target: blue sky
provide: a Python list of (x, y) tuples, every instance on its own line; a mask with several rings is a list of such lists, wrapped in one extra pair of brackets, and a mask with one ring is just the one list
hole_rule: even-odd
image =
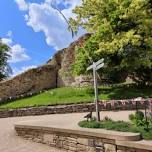
[[(72, 10), (76, 5), (80, 5), (80, 0), (21, 0), (0, 0), (0, 16), (1, 20), (0, 27), (0, 36), (3, 42), (9, 45), (11, 48), (9, 63), (13, 70), (13, 75), (17, 74), (24, 71), (29, 68), (32, 68), (45, 63), (49, 59), (50, 59), (57, 50), (68, 46), (74, 40), (71, 36), (71, 33), (67, 29), (66, 23), (60, 14), (55, 10), (51, 6), (52, 3), (59, 8), (60, 8), (67, 18), (73, 16)], [(77, 36), (79, 36), (85, 32), (81, 31)]]

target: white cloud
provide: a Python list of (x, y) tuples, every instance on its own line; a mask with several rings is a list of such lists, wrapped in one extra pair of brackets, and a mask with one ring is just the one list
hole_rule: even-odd
[(29, 17), (26, 13), (24, 16), (25, 21), (28, 21)]
[(19, 62), (23, 61), (30, 60), (30, 57), (26, 54), (25, 49), (26, 48), (23, 48), (20, 44), (16, 44), (12, 46), (11, 49), (11, 54), (10, 52), (11, 57), (8, 61), (8, 62), (13, 63)]
[[(60, 49), (68, 46), (74, 40), (71, 35), (72, 35), (68, 30), (68, 26), (61, 14), (59, 14), (56, 10), (52, 8), (51, 3), (52, 1), (53, 3), (53, 5), (57, 5), (57, 6), (61, 4), (65, 7), (64, 8), (62, 11), (67, 18), (73, 16), (72, 11), (72, 10), (76, 5), (80, 5), (81, 1), (82, 0), (52, 0), (45, 0), (44, 2), (40, 4), (38, 3), (30, 3), (26, 4), (28, 7), (28, 14), (24, 15), (24, 17), (26, 21), (28, 26), (32, 27), (35, 32), (43, 32), (45, 36), (46, 42), (48, 45), (53, 47), (56, 49)], [(81, 31), (80, 34), (81, 34), (85, 33)], [(20, 9), (20, 5), (18, 2), (19, 7)]]
[(2, 38), (2, 42), (6, 44), (10, 47), (11, 51), (9, 52), (10, 58), (8, 61), (10, 63), (15, 63), (23, 61), (30, 60), (30, 58), (26, 53), (26, 49), (24, 48), (19, 44), (13, 44), (13, 42), (11, 38)]
[(15, 0), (15, 1), (18, 5), (20, 10), (24, 11), (28, 10), (28, 3), (25, 2), (25, 0)]
[(2, 41), (3, 43), (8, 45), (9, 46), (13, 43), (12, 40), (13, 39), (7, 38), (2, 38)]
[(30, 69), (36, 68), (38, 66), (34, 65), (30, 65), (28, 66), (24, 66), (20, 68), (13, 68), (12, 74), (13, 72), (12, 76), (15, 76), (24, 72)]
[(65, 9), (62, 11), (64, 15), (68, 18), (76, 16), (72, 13), (72, 11), (76, 6), (81, 5), (81, 2), (83, 1), (79, 0), (73, 0), (75, 1), (70, 0), (66, 0), (71, 7), (70, 7), (67, 9)]

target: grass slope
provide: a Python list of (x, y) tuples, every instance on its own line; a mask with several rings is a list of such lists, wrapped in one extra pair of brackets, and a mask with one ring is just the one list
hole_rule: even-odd
[[(22, 99), (5, 104), (0, 106), (1, 109), (5, 109), (27, 107), (36, 106), (49, 105), (68, 104), (76, 103), (80, 103), (84, 102), (85, 103), (89, 102), (93, 102), (94, 96), (94, 92), (93, 88), (78, 88), (64, 87), (66, 88), (61, 88), (53, 89), (31, 97)], [(141, 96), (142, 97), (152, 97), (152, 89), (148, 88), (144, 88), (140, 89), (133, 86), (129, 87), (126, 86), (128, 85), (122, 85), (124, 86), (115, 85), (117, 86), (107, 87), (103, 86), (99, 87), (99, 99), (101, 100), (120, 99), (126, 99), (133, 98)]]

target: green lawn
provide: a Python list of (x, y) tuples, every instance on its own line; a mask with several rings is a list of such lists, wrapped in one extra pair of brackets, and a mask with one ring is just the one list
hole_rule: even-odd
[(151, 140), (152, 140), (152, 124), (150, 124), (149, 129), (147, 132), (143, 127), (138, 127), (128, 122), (120, 121), (116, 121), (110, 120), (98, 122), (94, 121), (88, 121), (84, 120), (84, 121), (79, 122), (79, 126), (85, 128), (104, 128), (108, 130), (112, 130), (124, 132), (129, 132), (140, 133), (144, 139)]
[[(53, 89), (31, 97), (22, 99), (5, 104), (0, 106), (0, 109), (4, 109), (9, 108), (7, 109), (14, 108), (28, 107), (35, 106), (50, 105), (67, 104), (87, 102), (93, 102), (94, 96), (94, 92), (93, 88), (78, 88), (64, 87), (66, 88), (61, 88)], [(152, 89), (150, 88), (143, 88), (141, 89), (133, 86), (129, 87), (126, 85), (121, 86), (119, 85), (114, 85), (116, 86), (108, 87), (103, 86), (99, 87), (99, 98), (100, 100), (119, 99), (127, 99), (137, 97), (152, 97)]]

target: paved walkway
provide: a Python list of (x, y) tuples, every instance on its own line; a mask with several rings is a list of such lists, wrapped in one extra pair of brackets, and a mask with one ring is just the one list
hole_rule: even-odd
[[(48, 119), (48, 123), (52, 121), (56, 123), (57, 124), (64, 124), (64, 120), (67, 119), (69, 119), (69, 124), (67, 125), (71, 126), (76, 125), (78, 121), (82, 120), (84, 116), (87, 113), (81, 113), (73, 114), (75, 113), (72, 114), (62, 114), (50, 115), (36, 116), (22, 117), (6, 118), (0, 119), (0, 152), (63, 152), (63, 151), (52, 148), (42, 144), (34, 143), (30, 141), (25, 140), (20, 137), (16, 136), (14, 129), (14, 124), (15, 124), (22, 121), (27, 121), (29, 122), (38, 121), (42, 123), (43, 123), (43, 121), (47, 122)], [(123, 112), (101, 112), (101, 116), (102, 118), (106, 116), (110, 117), (114, 120), (128, 120), (128, 114), (133, 113), (130, 111), (125, 111)]]
[(14, 123), (19, 122), (17, 121), (30, 120), (34, 120), (43, 119), (43, 115), (41, 118), (41, 116), (39, 117), (26, 117), (14, 118), (10, 118), (0, 119), (0, 152), (63, 152), (63, 151), (53, 148), (50, 147), (46, 145), (36, 143), (26, 140), (25, 140), (20, 137), (16, 136), (14, 129)]

